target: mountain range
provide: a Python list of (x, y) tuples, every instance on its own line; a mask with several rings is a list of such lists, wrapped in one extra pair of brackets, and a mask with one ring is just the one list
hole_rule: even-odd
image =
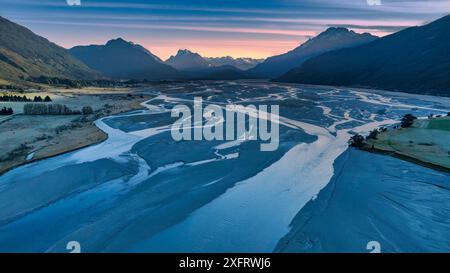
[(246, 58), (234, 59), (230, 57), (208, 58), (185, 49), (172, 56), (165, 62), (140, 45), (120, 38), (108, 41), (105, 45), (78, 46), (67, 50), (35, 34), (26, 28), (0, 17), (0, 79), (15, 82), (32, 80), (41, 76), (64, 79), (177, 80), (194, 80), (198, 79), (227, 80), (270, 77), (280, 82), (327, 85), (362, 87), (429, 94), (450, 95), (450, 15), (423, 26), (411, 27), (390, 35), (379, 38), (369, 34), (359, 34), (344, 28), (330, 28), (287, 53), (261, 60)]
[(50, 42), (46, 39), (35, 34), (26, 28), (12, 22), (0, 16), (0, 78), (18, 81), (41, 76), (66, 78), (71, 79), (80, 79), (78, 78), (89, 79), (99, 77), (98, 73), (93, 71), (80, 61), (75, 58), (65, 49), (55, 44)]
[(182, 49), (184, 50), (179, 50), (175, 56), (172, 55), (169, 59), (166, 60), (166, 64), (168, 64), (177, 69), (181, 71), (194, 71), (203, 70), (214, 67), (220, 67), (224, 66), (229, 67), (234, 67), (240, 70), (246, 70), (252, 68), (263, 61), (263, 59), (241, 58), (233, 58), (229, 56), (223, 57), (203, 57), (199, 54), (186, 49)]
[(367, 43), (376, 40), (378, 37), (372, 35), (367, 33), (359, 34), (345, 28), (339, 27), (331, 27), (317, 36), (310, 39), (298, 47), (286, 53), (268, 58), (263, 62), (247, 72), (254, 77), (273, 78), (277, 77), (300, 65), (309, 59), (327, 52), (339, 49), (353, 47)]
[(264, 60), (265, 59), (244, 58), (234, 58), (230, 56), (226, 56), (224, 57), (205, 57), (205, 58), (211, 65), (216, 67), (225, 66), (233, 66), (241, 70), (248, 70), (263, 62)]
[(105, 45), (76, 46), (70, 49), (70, 53), (91, 68), (111, 78), (116, 79), (151, 80), (168, 80), (181, 79), (184, 77), (176, 69), (166, 64), (160, 59), (142, 46), (126, 41), (121, 38), (108, 41)]
[(181, 71), (192, 71), (206, 69), (210, 67), (210, 63), (197, 53), (192, 52), (186, 49), (182, 49), (184, 50), (179, 50), (175, 56), (170, 56), (170, 58), (165, 61), (165, 63)]
[(353, 86), (431, 94), (450, 95), (450, 16), (447, 16), (423, 26), (411, 27), (360, 46), (349, 49), (343, 49), (327, 53), (311, 59), (277, 79), (277, 81), (310, 84), (345, 86)]

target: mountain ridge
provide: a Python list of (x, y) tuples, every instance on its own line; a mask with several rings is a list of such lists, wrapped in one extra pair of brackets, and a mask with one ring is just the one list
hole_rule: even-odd
[(71, 79), (77, 79), (81, 78), (92, 79), (97, 78), (101, 75), (90, 69), (84, 64), (69, 54), (67, 50), (36, 34), (27, 28), (10, 21), (0, 16), (0, 73), (2, 78), (15, 81), (44, 76), (47, 77), (57, 77)]
[(250, 69), (254, 67), (258, 64), (264, 61), (264, 59), (259, 59), (244, 57), (238, 58), (234, 58), (230, 56), (225, 56), (223, 57), (203, 57), (213, 66), (218, 67), (222, 66), (229, 65), (233, 66), (241, 70), (246, 70)]
[(75, 46), (68, 51), (75, 57), (84, 63), (90, 68), (100, 72), (105, 75), (114, 79), (152, 80), (171, 80), (182, 79), (183, 77), (176, 69), (166, 64), (158, 57), (142, 46), (125, 40), (122, 38), (118, 38), (107, 41), (104, 45)]
[(447, 51), (450, 47), (450, 14), (426, 25), (411, 27), (360, 46), (349, 49), (343, 49), (326, 53), (311, 59), (277, 79), (275, 81), (342, 86), (353, 86), (419, 93), (450, 95), (450, 55)]
[(273, 78), (280, 76), (295, 67), (296, 67), (309, 59), (329, 51), (357, 46), (374, 40), (379, 38), (368, 33), (359, 34), (346, 28), (338, 27), (331, 27), (292, 50), (285, 53), (267, 58), (265, 61), (248, 71), (252, 75), (256, 77)]
[(232, 66), (241, 70), (246, 70), (253, 67), (258, 63), (261, 62), (261, 59), (245, 58), (234, 58), (230, 56), (218, 57), (202, 57), (199, 53), (193, 52), (187, 49), (179, 49), (176, 55), (169, 56), (169, 58), (164, 62), (181, 71), (191, 71), (202, 70), (213, 67)]
[(170, 65), (175, 68), (182, 71), (182, 70), (186, 71), (199, 70), (204, 69), (210, 67), (210, 64), (199, 54), (186, 49), (180, 49), (177, 54), (169, 57), (165, 62), (166, 64)]

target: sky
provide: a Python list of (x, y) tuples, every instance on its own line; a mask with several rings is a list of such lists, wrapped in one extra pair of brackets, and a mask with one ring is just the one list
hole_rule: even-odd
[(225, 56), (263, 58), (287, 52), (331, 26), (340, 26), (349, 28), (359, 33), (368, 32), (381, 37), (410, 26), (421, 25), (450, 13), (450, 0), (219, 0), (131, 0), (127, 1), (109, 0), (0, 0), (0, 16), (25, 26), (40, 35), (64, 47), (68, 48), (78, 45), (102, 44), (111, 39), (119, 37), (142, 45), (162, 59), (166, 59), (181, 49), (188, 49), (208, 57), (216, 57)]

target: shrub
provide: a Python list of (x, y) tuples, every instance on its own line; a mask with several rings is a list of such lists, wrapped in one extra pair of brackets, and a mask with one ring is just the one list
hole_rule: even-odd
[(377, 129), (373, 129), (375, 130), (372, 130), (366, 138), (366, 140), (372, 139), (375, 140), (377, 139), (379, 132), (379, 130)]
[(14, 111), (12, 110), (14, 109), (10, 108), (2, 107), (4, 108), (0, 109), (0, 115), (12, 115)]
[(30, 146), (26, 144), (20, 144), (19, 146), (5, 155), (0, 155), (0, 160), (4, 161), (8, 161), (13, 160), (17, 157), (19, 156), (23, 156), (27, 154), (29, 150), (33, 148), (33, 146)]
[(402, 118), (401, 123), (401, 127), (404, 128), (408, 128), (412, 126), (414, 122), (414, 121), (418, 118), (410, 114), (407, 114)]
[(352, 136), (348, 142), (351, 147), (361, 148), (364, 144), (364, 140), (365, 140), (363, 136), (359, 134), (355, 134), (357, 135)]
[(56, 134), (58, 134), (70, 128), (66, 125), (61, 125), (55, 128)]
[(88, 106), (84, 106), (86, 107), (83, 107), (81, 112), (82, 112), (83, 115), (88, 115), (93, 114), (94, 111), (93, 111), (92, 107)]

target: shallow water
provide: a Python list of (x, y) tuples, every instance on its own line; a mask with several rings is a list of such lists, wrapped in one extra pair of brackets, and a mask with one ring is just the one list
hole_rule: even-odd
[[(387, 186), (386, 178), (405, 166), (406, 162), (364, 152), (358, 168), (342, 168), (340, 162), (348, 162), (347, 141), (352, 132), (366, 132), (381, 125), (389, 125), (406, 113), (412, 113), (417, 116), (448, 112), (448, 100), (388, 93), (370, 93), (334, 88), (239, 82), (197, 82), (182, 86), (175, 84), (163, 94), (148, 90), (155, 97), (146, 103), (146, 110), (110, 117), (97, 121), (97, 125), (110, 136), (106, 142), (77, 151), (17, 168), (0, 177), (0, 252), (67, 252), (66, 245), (69, 241), (79, 241), (83, 252), (212, 252), (339, 251), (366, 252), (364, 241), (379, 239), (393, 251), (449, 251), (449, 235), (441, 233), (443, 229), (449, 230), (448, 207), (439, 202), (448, 202), (449, 175), (408, 163), (408, 173), (414, 173), (414, 180), (430, 181), (421, 185), (421, 192), (430, 192), (434, 198), (405, 198)], [(192, 106), (194, 96), (202, 96), (205, 104), (212, 103), (222, 105), (231, 104), (280, 105), (280, 147), (274, 152), (260, 152), (260, 141), (173, 141), (169, 129), (174, 120), (170, 115), (170, 108), (180, 103)], [(342, 187), (342, 197), (331, 203), (328, 217), (313, 217), (310, 225), (305, 226), (301, 218), (324, 210), (315, 204), (330, 201), (328, 193), (340, 173), (339, 182)], [(356, 196), (376, 196), (387, 192), (390, 199), (376, 199), (380, 204), (365, 210), (346, 204)], [(401, 185), (402, 194), (414, 192), (416, 185), (409, 176), (400, 174), (396, 179)], [(397, 227), (399, 216), (408, 213), (415, 215), (402, 222), (402, 229), (379, 227), (384, 225)], [(354, 177), (364, 177), (364, 187), (347, 187)], [(365, 225), (364, 219), (371, 219), (384, 212), (389, 216)], [(350, 231), (355, 235), (342, 242), (342, 230)], [(322, 232), (324, 226), (334, 226), (341, 225), (339, 230)], [(435, 178), (445, 190), (436, 192)], [(412, 231), (406, 236), (398, 236), (406, 230)], [(444, 243), (429, 245), (437, 239)], [(421, 234), (420, 239), (410, 235), (414, 233)], [(376, 168), (371, 167), (374, 161), (379, 162)]]

